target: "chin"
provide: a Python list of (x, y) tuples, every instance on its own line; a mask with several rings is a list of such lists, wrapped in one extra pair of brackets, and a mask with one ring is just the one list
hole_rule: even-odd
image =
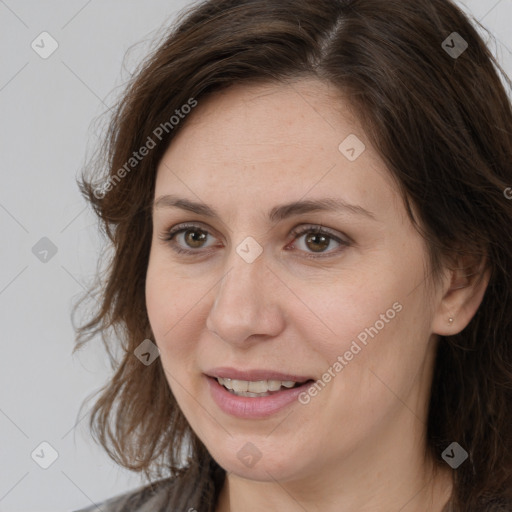
[(281, 448), (281, 450), (271, 442), (259, 450), (256, 446), (261, 446), (261, 440), (255, 439), (251, 441), (244, 437), (243, 441), (235, 442), (238, 448), (232, 449), (226, 446), (223, 452), (217, 441), (216, 448), (206, 445), (212, 456), (225, 471), (245, 479), (263, 482), (288, 481), (304, 477), (305, 469), (297, 465), (297, 460), (304, 462), (299, 454), (295, 457)]

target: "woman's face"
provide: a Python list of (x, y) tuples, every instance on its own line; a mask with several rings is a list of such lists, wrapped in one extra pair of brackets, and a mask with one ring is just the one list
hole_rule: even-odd
[[(378, 467), (382, 453), (399, 459), (410, 455), (413, 446), (422, 449), (435, 339), (431, 332), (437, 294), (427, 294), (426, 247), (414, 229), (385, 166), (342, 100), (325, 84), (310, 80), (287, 85), (236, 86), (200, 102), (161, 160), (156, 181), (153, 235), (146, 285), (147, 310), (167, 380), (189, 424), (223, 468), (240, 476), (261, 481), (298, 479), (331, 473), (337, 482), (344, 463), (352, 472), (371, 463)], [(213, 377), (233, 378), (222, 383), (248, 396), (236, 396)], [(286, 386), (311, 380), (297, 389)], [(172, 229), (180, 232), (165, 240)]]

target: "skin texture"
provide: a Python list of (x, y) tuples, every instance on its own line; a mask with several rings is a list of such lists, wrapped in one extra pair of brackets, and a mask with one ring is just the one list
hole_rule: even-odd
[[(451, 469), (444, 465), (433, 478), (430, 461), (425, 457), (425, 424), (437, 335), (455, 334), (465, 327), (481, 302), (486, 283), (477, 288), (456, 272), (447, 270), (437, 288), (429, 280), (426, 245), (408, 218), (392, 178), (344, 99), (331, 86), (315, 80), (300, 80), (290, 84), (238, 85), (201, 101), (166, 152), (157, 171), (155, 199), (167, 193), (208, 204), (220, 213), (215, 219), (176, 208), (158, 207), (153, 212), (154, 230), (146, 283), (147, 311), (169, 385), (193, 430), (228, 474), (217, 511), (250, 512), (259, 510), (344, 512), (389, 511), (441, 511), (451, 492)], [(335, 376), (307, 405), (296, 402), (266, 419), (248, 420), (227, 415), (212, 401), (204, 373), (215, 366), (230, 366), (239, 369), (267, 369), (321, 379), (360, 333), (377, 322), (397, 302), (402, 307)], [(300, 199), (337, 198), (371, 211), (375, 219), (348, 211), (316, 212), (295, 215), (272, 225), (266, 215), (275, 206)], [(367, 147), (355, 161), (348, 160), (337, 147), (349, 134), (355, 134)], [(180, 233), (173, 240), (175, 246), (197, 252), (193, 255), (177, 254), (164, 236), (172, 227), (184, 222), (197, 224), (198, 233)], [(296, 237), (291, 232), (295, 227), (321, 225), (349, 245), (341, 245), (334, 239), (316, 240), (307, 233)], [(258, 242), (264, 251), (253, 263), (247, 263), (235, 250), (248, 235)], [(249, 441), (261, 452), (261, 459), (252, 467), (245, 466), (236, 454)], [(196, 241), (202, 230), (208, 233), (201, 243)]]

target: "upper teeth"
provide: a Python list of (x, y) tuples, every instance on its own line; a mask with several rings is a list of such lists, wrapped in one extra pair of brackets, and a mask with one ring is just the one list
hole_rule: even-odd
[(295, 386), (296, 382), (292, 381), (267, 380), (257, 381), (248, 381), (225, 378), (217, 378), (219, 383), (227, 388), (237, 392), (241, 392), (264, 393), (270, 391), (278, 391), (283, 386), (287, 388), (291, 388)]

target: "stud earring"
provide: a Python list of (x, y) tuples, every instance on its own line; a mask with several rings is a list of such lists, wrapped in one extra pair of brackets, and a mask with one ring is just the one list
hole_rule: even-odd
[(451, 316), (448, 320), (448, 321), (451, 326), (454, 320)]

